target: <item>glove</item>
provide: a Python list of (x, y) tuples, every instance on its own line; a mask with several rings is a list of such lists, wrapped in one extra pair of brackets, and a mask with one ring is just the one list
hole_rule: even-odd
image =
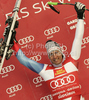
[(12, 47), (14, 44), (14, 40), (15, 42), (19, 42), (16, 40), (16, 31), (14, 30), (12, 31), (12, 35), (11, 39), (10, 44), (13, 44)]
[(85, 5), (79, 2), (76, 2), (74, 8), (75, 6), (75, 9), (77, 13), (77, 18), (80, 19), (85, 19), (85, 13), (84, 15), (85, 9)]
[[(8, 17), (5, 22), (5, 25), (8, 24), (8, 27), (11, 27), (13, 19), (13, 17), (8, 16)], [(20, 23), (16, 20), (15, 22), (14, 29), (18, 28), (19, 24)]]
[[(10, 30), (12, 24), (13, 18), (9, 16), (8, 15), (7, 21), (6, 19), (5, 25), (8, 24), (8, 25), (5, 29), (4, 34), (3, 34), (5, 38), (4, 39), (4, 43), (8, 42), (7, 41)], [(15, 38), (16, 34), (16, 33), (15, 29), (18, 28), (19, 24), (19, 23), (16, 19), (14, 27), (12, 31), (12, 34), (10, 42), (10, 47), (12, 47), (14, 43), (14, 41), (17, 42), (16, 37)]]
[[(7, 26), (5, 29), (4, 33), (3, 36), (4, 34), (4, 39), (3, 43), (7, 44), (6, 43), (9, 35), (10, 27)], [(10, 45), (11, 43), (13, 47), (14, 42), (12, 41), (16, 41), (17, 43), (16, 36), (16, 32), (14, 28), (12, 31), (11, 41), (10, 39)], [(16, 25), (15, 27), (17, 27)]]

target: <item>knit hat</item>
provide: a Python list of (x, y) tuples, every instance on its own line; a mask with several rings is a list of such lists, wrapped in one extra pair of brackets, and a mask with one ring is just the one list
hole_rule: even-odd
[(48, 54), (53, 51), (56, 50), (60, 51), (62, 53), (60, 45), (54, 41), (50, 40), (47, 41), (45, 46)]
[(62, 51), (60, 45), (54, 41), (50, 40), (48, 40), (45, 45), (48, 55), (49, 57), (49, 55), (52, 51), (57, 50), (61, 52), (63, 59), (62, 63), (63, 61), (64, 63), (65, 57), (65, 56)]

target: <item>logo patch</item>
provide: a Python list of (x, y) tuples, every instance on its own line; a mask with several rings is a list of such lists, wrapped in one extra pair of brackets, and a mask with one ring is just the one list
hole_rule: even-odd
[(66, 71), (64, 67), (60, 68), (62, 69), (55, 69), (54, 72), (54, 77), (59, 76), (61, 74), (67, 73), (66, 72)]

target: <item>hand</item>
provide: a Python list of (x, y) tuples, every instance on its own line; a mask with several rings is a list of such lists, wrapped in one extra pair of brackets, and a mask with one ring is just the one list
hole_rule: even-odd
[(74, 8), (75, 6), (75, 11), (76, 9), (78, 19), (84, 19), (85, 17), (85, 13), (84, 15), (85, 9), (85, 5), (79, 2), (76, 2)]
[[(9, 27), (11, 27), (13, 19), (13, 17), (8, 16), (8, 17), (5, 22), (5, 26), (7, 23)], [(15, 22), (14, 29), (18, 28), (19, 24), (20, 23), (16, 20)]]

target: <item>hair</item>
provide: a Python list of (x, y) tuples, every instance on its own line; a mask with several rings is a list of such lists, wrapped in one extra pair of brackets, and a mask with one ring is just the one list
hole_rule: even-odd
[(52, 41), (53, 40), (49, 40), (47, 41), (45, 42), (47, 43)]
[(53, 41), (55, 45), (56, 46), (60, 47), (58, 43), (52, 40), (48, 40), (47, 42), (46, 40), (46, 43), (51, 42)]

